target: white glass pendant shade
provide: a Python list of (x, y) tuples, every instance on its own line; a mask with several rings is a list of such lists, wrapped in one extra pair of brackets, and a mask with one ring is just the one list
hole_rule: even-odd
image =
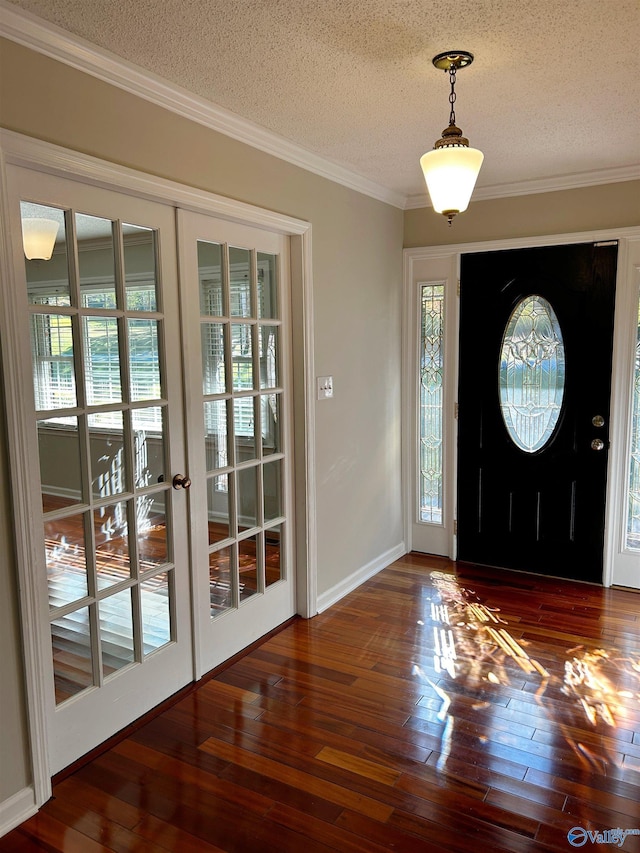
[(445, 215), (463, 212), (467, 209), (484, 157), (480, 150), (460, 145), (452, 145), (431, 150), (421, 157), (420, 162), (434, 210)]
[(36, 259), (49, 260), (52, 255), (59, 226), (58, 221), (47, 219), (27, 218), (22, 220), (23, 247), (25, 255), (28, 260)]

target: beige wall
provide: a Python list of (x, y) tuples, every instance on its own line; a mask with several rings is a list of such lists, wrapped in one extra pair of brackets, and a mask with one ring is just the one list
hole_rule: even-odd
[(509, 198), (472, 202), (466, 212), (456, 217), (450, 228), (443, 216), (434, 213), (431, 207), (405, 211), (404, 234), (404, 247), (408, 248), (532, 236), (538, 236), (640, 225), (640, 180)]
[[(0, 124), (6, 128), (169, 179), (312, 222), (315, 323), (315, 373), (334, 376), (335, 398), (317, 403), (317, 483), (318, 591), (321, 595), (402, 541), (400, 470), (400, 407), (402, 212), (232, 140), (6, 40), (0, 43)], [(27, 771), (22, 747), (14, 741), (15, 734), (3, 726), (0, 735), (11, 778), (5, 796), (22, 788)], [(14, 635), (3, 650), (15, 671), (21, 655)], [(12, 558), (2, 560), (3, 583), (13, 583)], [(0, 525), (7, 525), (8, 511), (0, 503)]]

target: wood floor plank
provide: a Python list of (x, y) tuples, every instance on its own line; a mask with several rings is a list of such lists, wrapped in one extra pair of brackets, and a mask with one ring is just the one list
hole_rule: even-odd
[[(54, 785), (54, 798), (34, 817), (0, 840), (0, 851), (179, 853), (380, 853), (394, 850), (398, 853), (567, 853), (569, 829), (640, 828), (640, 596), (628, 591), (454, 563), (427, 555), (409, 553), (314, 619), (294, 621), (226, 666)], [(627, 837), (623, 851), (640, 851), (640, 836)]]

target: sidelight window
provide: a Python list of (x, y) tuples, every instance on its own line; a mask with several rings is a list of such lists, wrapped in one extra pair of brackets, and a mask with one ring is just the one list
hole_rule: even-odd
[(442, 524), (443, 507), (443, 386), (444, 346), (444, 285), (422, 284), (421, 290), (420, 361), (420, 401), (419, 434), (420, 466), (419, 491), (419, 517), (422, 522)]

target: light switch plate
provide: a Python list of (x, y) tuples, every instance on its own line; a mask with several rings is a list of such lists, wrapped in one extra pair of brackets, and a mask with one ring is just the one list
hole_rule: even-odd
[(321, 377), (317, 377), (317, 400), (332, 398), (334, 393), (333, 384), (333, 376), (323, 376)]

